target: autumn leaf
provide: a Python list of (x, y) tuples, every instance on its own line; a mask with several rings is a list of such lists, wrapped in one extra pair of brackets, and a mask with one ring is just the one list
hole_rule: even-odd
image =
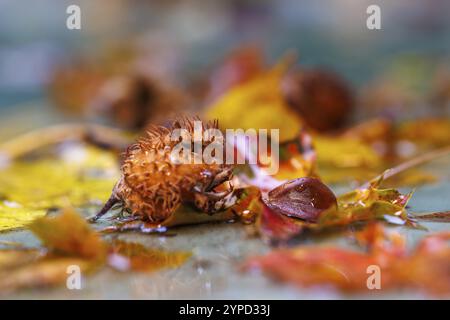
[(111, 247), (108, 261), (110, 266), (121, 271), (131, 270), (135, 271), (148, 272), (154, 271), (165, 268), (176, 268), (183, 264), (192, 254), (188, 252), (170, 252), (158, 249), (147, 248), (141, 244), (117, 240), (111, 244)]
[(380, 189), (381, 179), (371, 184), (366, 188), (359, 188), (341, 195), (336, 198), (331, 190), (316, 178), (300, 178), (283, 184), (262, 197), (265, 203), (273, 212), (263, 212), (262, 223), (258, 226), (263, 237), (274, 238), (271, 240), (287, 240), (307, 230), (317, 234), (321, 232), (335, 228), (347, 227), (356, 223), (364, 223), (381, 220), (391, 224), (411, 226), (417, 228), (422, 227), (407, 214), (406, 205), (412, 194), (402, 194), (396, 189)]
[(0, 271), (6, 271), (15, 269), (21, 266), (34, 261), (35, 261), (44, 255), (39, 250), (35, 249), (21, 249), (19, 250), (9, 249), (7, 250), (0, 250)]
[(338, 136), (335, 137), (318, 135), (313, 135), (313, 141), (315, 150), (317, 154), (317, 159), (319, 168), (323, 166), (331, 166), (337, 168), (352, 168), (356, 167), (377, 168), (380, 166), (382, 160), (378, 154), (369, 145), (355, 139)]
[(90, 259), (104, 259), (106, 252), (106, 248), (105, 244), (94, 230), (92, 230), (84, 219), (72, 209), (65, 209), (62, 214), (55, 217), (45, 217), (37, 219), (29, 225), (29, 229), (41, 240), (44, 246), (50, 250), (60, 254)]
[(244, 83), (258, 76), (264, 71), (263, 54), (259, 47), (251, 45), (245, 45), (234, 50), (228, 53), (221, 62), (212, 69), (209, 78), (207, 100), (211, 100), (216, 98), (234, 86)]
[(20, 207), (17, 203), (4, 202), (0, 201), (0, 232), (9, 230), (24, 226), (26, 225), (38, 217), (42, 217), (46, 215), (46, 210), (27, 208)]
[(66, 155), (58, 159), (40, 159), (32, 161), (18, 161), (5, 168), (0, 169), (0, 231), (8, 230), (23, 227), (35, 218), (44, 216), (49, 208), (60, 208), (69, 205), (79, 207), (107, 200), (118, 175), (117, 160), (112, 154), (89, 146), (90, 148), (70, 149)]
[(396, 141), (409, 141), (416, 145), (416, 151), (426, 149), (446, 146), (450, 144), (450, 120), (444, 117), (442, 118), (424, 118), (403, 122), (396, 127)]
[(42, 241), (47, 250), (30, 249), (8, 250), (0, 250), (0, 294), (23, 288), (42, 287), (54, 286), (65, 282), (68, 275), (67, 271), (69, 266), (76, 266), (85, 274), (93, 271), (103, 265), (106, 257), (106, 246), (98, 236), (87, 224), (84, 219), (71, 209), (65, 209), (61, 215), (54, 217), (41, 217), (32, 222), (29, 226), (30, 230)]
[(280, 145), (280, 160), (279, 169), (274, 178), (281, 180), (280, 181), (294, 179), (300, 177), (317, 177), (317, 155), (312, 138), (305, 130), (302, 130), (297, 138), (291, 141), (286, 142)]
[[(68, 275), (67, 271), (69, 266), (77, 266), (80, 268), (80, 272), (86, 273), (92, 270), (92, 263), (88, 260), (77, 258), (43, 258), (16, 268), (13, 270), (0, 270), (0, 295), (8, 293), (19, 289), (28, 288), (35, 288), (55, 286), (66, 282)], [(3, 254), (0, 250), (0, 256)]]
[(251, 129), (280, 129), (279, 136), (281, 142), (293, 139), (297, 136), (301, 128), (301, 119), (286, 103), (280, 88), (281, 83), (281, 79), (288, 64), (288, 61), (281, 61), (278, 65), (254, 78), (244, 83), (233, 88), (222, 96), (212, 105), (207, 109), (206, 116), (209, 119), (220, 119), (219, 123), (223, 129), (239, 128), (244, 130)]
[(422, 240), (412, 252), (408, 253), (402, 241), (398, 241), (398, 236), (391, 238), (387, 236), (382, 237), (373, 230), (364, 236), (372, 237), (365, 240), (370, 244), (367, 253), (348, 250), (336, 247), (310, 246), (275, 250), (264, 256), (250, 258), (244, 266), (245, 270), (257, 269), (277, 280), (302, 287), (325, 286), (348, 292), (370, 292), (367, 287), (367, 268), (372, 265), (379, 266), (382, 273), (381, 280), (381, 289), (386, 290), (409, 288), (418, 289), (433, 294), (450, 294), (450, 249), (447, 242), (450, 238), (450, 232), (429, 236)]
[(308, 224), (298, 219), (290, 218), (279, 213), (272, 211), (268, 206), (264, 206), (263, 210), (259, 218), (258, 222), (258, 226), (259, 232), (262, 238), (272, 243), (286, 242), (288, 240), (300, 234), (307, 225)]
[(46, 250), (32, 249), (0, 250), (0, 295), (23, 288), (46, 287), (60, 285), (66, 281), (68, 275), (67, 271), (69, 266), (77, 266), (83, 274), (89, 274), (108, 265), (120, 271), (143, 271), (147, 272), (154, 271), (164, 268), (174, 268), (180, 266), (192, 255), (187, 252), (167, 252), (163, 250), (148, 248), (140, 244), (131, 242), (115, 241), (109, 244), (104, 242), (94, 230), (90, 228), (84, 218), (71, 209), (65, 209), (61, 214), (55, 217), (45, 217), (37, 219), (29, 225), (30, 230), (41, 240)]
[(357, 222), (371, 221), (380, 219), (389, 223), (402, 225), (417, 226), (408, 216), (405, 206), (413, 193), (403, 195), (397, 189), (378, 189), (381, 181), (373, 183), (367, 188), (359, 188), (344, 194), (337, 198), (338, 206), (325, 211), (321, 216), (318, 222), (318, 227), (321, 228), (335, 226), (345, 226)]

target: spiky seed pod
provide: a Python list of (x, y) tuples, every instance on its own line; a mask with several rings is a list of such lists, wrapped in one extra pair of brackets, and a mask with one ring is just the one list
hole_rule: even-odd
[[(171, 156), (172, 149), (180, 141), (172, 141), (171, 136), (174, 129), (186, 129), (193, 137), (194, 131), (194, 121), (201, 121), (197, 118), (183, 118), (174, 121), (169, 128), (153, 126), (147, 131), (146, 136), (128, 148), (122, 168), (122, 177), (113, 190), (113, 198), (122, 203), (124, 208), (133, 215), (139, 215), (142, 220), (157, 223), (162, 222), (170, 217), (182, 202), (192, 202), (201, 210), (207, 213), (212, 213), (220, 209), (225, 196), (233, 192), (232, 185), (227, 185), (228, 189), (224, 192), (215, 191), (214, 188), (230, 180), (232, 173), (232, 166), (224, 164), (211, 164), (177, 163)], [(209, 129), (218, 129), (218, 121), (202, 123), (202, 131)], [(207, 142), (203, 141), (202, 150), (207, 146)]]

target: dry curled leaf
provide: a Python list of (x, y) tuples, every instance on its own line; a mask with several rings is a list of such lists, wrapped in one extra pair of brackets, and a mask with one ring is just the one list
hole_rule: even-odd
[(406, 209), (407, 204), (413, 193), (401, 194), (398, 190), (391, 188), (383, 189), (379, 187), (383, 181), (383, 174), (377, 179), (367, 184), (367, 185), (346, 193), (338, 197), (338, 208), (328, 210), (322, 214), (318, 223), (320, 227), (337, 226), (348, 225), (355, 222), (369, 221), (380, 219), (390, 223), (418, 227), (408, 216)]
[(66, 209), (60, 216), (40, 218), (34, 221), (30, 226), (31, 231), (41, 240), (46, 250), (31, 249), (5, 250), (0, 250), (0, 295), (22, 288), (46, 287), (59, 285), (67, 281), (70, 268), (76, 267), (85, 275), (98, 270), (107, 265), (122, 271), (154, 271), (164, 268), (175, 268), (184, 263), (189, 257), (191, 253), (183, 252), (166, 252), (162, 250), (155, 250), (136, 243), (116, 241), (111, 244), (105, 243), (95, 231), (91, 229), (85, 220), (72, 209)]
[(301, 233), (303, 229), (307, 224), (301, 220), (290, 218), (282, 214), (275, 212), (265, 205), (258, 221), (259, 232), (262, 238), (272, 243), (277, 242), (281, 242), (286, 241)]
[(412, 252), (408, 253), (403, 241), (399, 241), (399, 236), (389, 237), (384, 234), (380, 237), (380, 231), (372, 231), (362, 237), (366, 237), (365, 242), (368, 246), (368, 253), (353, 251), (336, 247), (322, 247), (314, 246), (275, 250), (265, 256), (252, 258), (245, 264), (244, 269), (258, 269), (275, 279), (302, 287), (322, 286), (330, 287), (349, 292), (372, 292), (367, 288), (368, 275), (367, 271), (369, 266), (375, 266), (381, 269), (381, 290), (387, 290), (409, 288), (418, 289), (433, 294), (450, 294), (450, 249), (447, 242), (450, 238), (449, 232), (429, 236), (422, 240)]
[(143, 245), (138, 243), (128, 242), (117, 240), (117, 241), (112, 242), (108, 261), (110, 266), (116, 269), (123, 271), (130, 270), (146, 272), (155, 271), (164, 268), (173, 268), (178, 267), (184, 263), (192, 254), (188, 252), (170, 252), (159, 249), (154, 249), (148, 248)]
[(91, 230), (84, 219), (71, 209), (66, 209), (62, 214), (56, 217), (40, 217), (30, 224), (29, 228), (43, 243), (47, 250), (30, 249), (10, 250), (0, 250), (0, 294), (23, 288), (55, 286), (64, 283), (67, 279), (69, 267), (74, 266), (85, 274), (103, 265), (106, 255), (106, 246), (93, 230)]
[(29, 225), (29, 229), (40, 239), (45, 247), (52, 251), (59, 254), (84, 258), (89, 259), (104, 259), (106, 252), (106, 245), (94, 230), (90, 228), (86, 221), (77, 213), (72, 209), (65, 209), (62, 214), (55, 217), (47, 217), (39, 218)]
[(78, 258), (63, 258), (59, 257), (57, 258), (43, 258), (27, 264), (18, 267), (13, 270), (4, 271), (0, 269), (0, 295), (24, 288), (35, 288), (55, 286), (66, 282), (68, 275), (69, 266), (76, 266), (80, 268), (79, 270), (84, 274), (92, 270), (92, 262)]

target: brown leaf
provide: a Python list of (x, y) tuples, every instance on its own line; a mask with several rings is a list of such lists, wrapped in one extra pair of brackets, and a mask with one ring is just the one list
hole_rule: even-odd
[(53, 251), (60, 254), (89, 259), (97, 259), (101, 260), (105, 257), (106, 251), (106, 247), (104, 243), (95, 231), (91, 229), (86, 221), (72, 209), (65, 209), (62, 214), (55, 217), (47, 217), (39, 218), (29, 225), (29, 229), (43, 242), (44, 246)]
[(348, 250), (336, 247), (324, 247), (314, 246), (275, 250), (265, 256), (252, 258), (244, 265), (244, 270), (259, 269), (270, 276), (281, 281), (303, 287), (318, 286), (331, 286), (344, 291), (358, 292), (365, 291), (370, 292), (367, 287), (368, 273), (367, 268), (374, 265), (379, 267), (382, 274), (381, 279), (381, 289), (394, 289), (409, 288), (416, 289), (439, 295), (450, 293), (450, 248), (447, 243), (450, 238), (450, 232), (433, 235), (422, 240), (411, 253), (407, 252), (402, 238), (398, 235), (389, 237), (377, 227), (370, 225), (370, 229), (359, 235), (360, 240), (369, 247), (367, 253)]
[(75, 258), (71, 258), (46, 258), (37, 260), (32, 263), (28, 263), (12, 270), (2, 271), (0, 268), (0, 293), (7, 293), (22, 288), (45, 287), (58, 285), (64, 283), (67, 279), (68, 275), (67, 271), (69, 266), (78, 266), (81, 272), (85, 272), (91, 269), (93, 266), (92, 262), (84, 259)]
[(117, 240), (111, 246), (112, 252), (109, 257), (109, 264), (114, 268), (122, 271), (127, 270), (132, 270), (136, 271), (149, 272), (164, 268), (174, 268), (183, 264), (191, 255), (189, 252), (169, 252), (157, 249), (151, 249), (144, 246), (142, 244)]

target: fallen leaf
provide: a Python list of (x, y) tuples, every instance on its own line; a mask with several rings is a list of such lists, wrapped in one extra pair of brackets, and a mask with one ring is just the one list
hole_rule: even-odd
[(16, 161), (6, 168), (0, 170), (0, 231), (10, 230), (23, 227), (35, 218), (44, 216), (49, 208), (59, 208), (71, 205), (75, 207), (79, 207), (107, 200), (119, 173), (116, 159), (111, 153), (92, 148), (69, 148), (60, 159), (42, 159), (31, 161)]
[(108, 261), (110, 266), (121, 271), (131, 270), (145, 272), (151, 272), (165, 268), (176, 268), (183, 264), (192, 254), (188, 252), (170, 252), (158, 249), (154, 249), (148, 248), (141, 244), (117, 240), (117, 241), (112, 242)]
[(318, 223), (321, 227), (329, 226), (348, 225), (355, 222), (381, 219), (393, 224), (405, 224), (411, 226), (417, 226), (413, 221), (409, 219), (407, 212), (405, 208), (407, 203), (411, 197), (413, 193), (405, 194), (401, 194), (397, 189), (381, 189), (379, 187), (384, 178), (381, 178), (371, 183), (365, 188), (358, 188), (342, 195), (338, 197), (338, 205), (337, 209), (332, 208), (322, 214)]
[(336, 168), (354, 168), (358, 167), (371, 168), (379, 168), (382, 163), (382, 159), (381, 158), (370, 145), (356, 139), (339, 136), (335, 136), (313, 135), (313, 140), (314, 146), (317, 156), (317, 160), (319, 168), (329, 166)]
[(66, 282), (68, 277), (68, 272), (70, 266), (75, 266), (79, 267), (81, 272), (84, 274), (92, 269), (92, 263), (86, 260), (77, 258), (43, 258), (11, 270), (0, 270), (0, 295), (24, 288), (34, 288), (55, 286)]
[(448, 146), (450, 143), (450, 119), (443, 117), (441, 118), (423, 118), (404, 122), (398, 125), (396, 129), (396, 141), (409, 141), (415, 145), (416, 145), (417, 151), (425, 149)]
[(390, 238), (381, 239), (379, 234), (372, 234), (372, 239), (367, 242), (371, 244), (367, 253), (348, 250), (336, 247), (326, 247), (314, 246), (275, 250), (265, 256), (250, 258), (244, 266), (244, 270), (258, 269), (275, 279), (302, 287), (325, 286), (349, 292), (371, 291), (367, 288), (368, 275), (367, 271), (369, 266), (376, 266), (380, 268), (381, 276), (381, 290), (387, 290), (409, 288), (418, 289), (433, 294), (450, 294), (450, 248), (446, 242), (450, 239), (450, 233), (433, 235), (422, 240), (411, 253), (407, 252), (403, 242), (389, 242)]
[(244, 83), (258, 76), (264, 71), (263, 54), (260, 48), (251, 45), (247, 45), (238, 48), (227, 54), (220, 64), (214, 67), (209, 75), (207, 100), (212, 100), (223, 94), (231, 88)]
[(41, 217), (32, 222), (29, 226), (32, 232), (40, 238), (47, 250), (30, 249), (6, 250), (0, 250), (0, 293), (4, 294), (21, 288), (46, 287), (60, 284), (67, 281), (69, 266), (77, 266), (84, 275), (103, 265), (106, 255), (106, 246), (94, 231), (90, 229), (84, 219), (71, 209), (66, 209), (61, 215), (54, 217)]
[(5, 250), (0, 250), (0, 295), (23, 288), (46, 287), (60, 285), (68, 280), (69, 267), (76, 266), (84, 276), (91, 273), (107, 265), (122, 271), (154, 271), (164, 268), (174, 268), (180, 266), (192, 255), (187, 252), (167, 252), (163, 250), (147, 248), (139, 243), (116, 241), (110, 244), (105, 243), (95, 231), (91, 229), (85, 220), (72, 209), (65, 209), (62, 214), (55, 217), (38, 218), (29, 226), (31, 231), (40, 238), (46, 250), (31, 249)]
[(298, 219), (293, 219), (272, 210), (265, 205), (258, 221), (258, 226), (259, 232), (262, 238), (272, 243), (277, 242), (281, 242), (286, 241), (294, 237), (302, 232), (302, 231), (307, 225), (306, 223)]
[(281, 180), (280, 181), (294, 179), (300, 177), (317, 177), (317, 155), (313, 144), (312, 137), (304, 130), (302, 130), (297, 138), (280, 145), (280, 151), (279, 149), (280, 159), (279, 169), (274, 178)]
[[(359, 188), (337, 197), (322, 183), (317, 184), (319, 180), (312, 178), (301, 178), (293, 181), (293, 187), (289, 188), (289, 183), (276, 188), (280, 190), (280, 197), (271, 203), (270, 198), (271, 191), (263, 199), (272, 212), (263, 212), (262, 222), (259, 227), (262, 236), (273, 240), (288, 240), (307, 230), (311, 231), (316, 234), (335, 228), (347, 227), (357, 223), (365, 223), (382, 220), (387, 223), (399, 225), (405, 225), (417, 228), (422, 228), (407, 214), (406, 205), (412, 194), (401, 194), (397, 189), (379, 189), (380, 180), (371, 184), (366, 188)], [(311, 181), (313, 186), (321, 186), (313, 192), (307, 192), (303, 195), (295, 191), (295, 184), (300, 185), (302, 181)], [(289, 190), (294, 190), (294, 199), (290, 199)]]
[(96, 232), (90, 228), (85, 219), (72, 209), (65, 209), (62, 214), (55, 217), (45, 217), (37, 219), (29, 225), (29, 229), (40, 239), (45, 247), (54, 252), (60, 254), (90, 259), (95, 259), (100, 260), (104, 259), (106, 252), (106, 246)]
[(223, 129), (267, 129), (270, 135), (270, 129), (280, 129), (279, 136), (281, 142), (287, 141), (295, 138), (300, 131), (302, 122), (299, 116), (287, 106), (280, 88), (281, 84), (281, 79), (287, 66), (287, 61), (282, 61), (272, 69), (263, 73), (257, 77), (253, 78), (246, 82), (233, 88), (222, 96), (212, 105), (207, 109), (206, 116), (209, 119), (220, 119), (220, 124)]
[(0, 201), (0, 231), (6, 231), (22, 227), (28, 224), (35, 219), (46, 215), (46, 210), (18, 207), (17, 207), (15, 203), (11, 206), (11, 203), (5, 202)]
[(6, 250), (0, 250), (0, 272), (15, 269), (18, 267), (37, 260), (44, 255), (37, 249), (24, 249), (18, 250), (8, 249)]

